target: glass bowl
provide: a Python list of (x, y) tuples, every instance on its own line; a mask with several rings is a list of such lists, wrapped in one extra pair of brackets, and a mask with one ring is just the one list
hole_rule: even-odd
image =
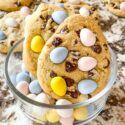
[[(14, 56), (15, 56), (14, 50), (19, 46), (21, 45), (23, 40), (20, 40), (9, 52), (6, 59), (5, 64), (5, 74), (8, 85), (15, 96), (15, 97), (20, 108), (24, 113), (27, 117), (34, 121), (34, 122), (39, 123), (42, 125), (61, 125), (61, 124), (58, 120), (56, 123), (47, 121), (45, 113), (45, 109), (46, 111), (55, 110), (65, 110), (73, 109), (73, 111), (77, 111), (77, 109), (80, 109), (81, 111), (79, 114), (78, 112), (76, 117), (75, 115), (75, 119), (74, 122), (70, 125), (74, 124), (75, 125), (85, 124), (93, 119), (98, 116), (98, 115), (103, 109), (105, 105), (110, 91), (116, 79), (117, 75), (117, 64), (115, 55), (110, 47), (111, 61), (110, 68), (111, 66), (111, 71), (108, 82), (106, 86), (100, 93), (93, 97), (89, 99), (76, 104), (66, 105), (53, 105), (45, 104), (38, 102), (35, 101), (29, 98), (28, 98), (19, 92), (14, 86), (10, 78), (11, 75), (14, 74), (21, 72), (22, 62), (22, 53), (18, 54), (21, 58), (18, 61), (14, 60)], [(62, 125), (67, 125), (65, 124), (64, 124)]]

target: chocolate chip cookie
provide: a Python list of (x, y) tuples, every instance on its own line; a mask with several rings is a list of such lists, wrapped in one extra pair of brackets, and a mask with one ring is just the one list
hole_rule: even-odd
[(125, 17), (125, 0), (106, 0), (104, 1), (106, 5), (106, 6), (110, 12), (117, 16), (121, 17)]
[(58, 28), (55, 33), (47, 42), (43, 48), (39, 57), (38, 61), (37, 76), (41, 86), (44, 91), (49, 94), (55, 99), (59, 99), (63, 98), (72, 101), (73, 103), (80, 102), (81, 100), (81, 96), (86, 96), (88, 95), (92, 97), (98, 93), (103, 90), (107, 83), (109, 77), (110, 71), (110, 54), (108, 48), (107, 42), (100, 28), (95, 20), (91, 17), (84, 17), (78, 14), (77, 14), (67, 18)]
[[(0, 52), (3, 53), (7, 53), (10, 48), (17, 42), (24, 37), (23, 35), (24, 25), (24, 21), (25, 17), (23, 15), (22, 17), (19, 11), (14, 11), (16, 12), (12, 12), (7, 14), (3, 17), (0, 20)], [(16, 49), (17, 52), (22, 51), (22, 46), (20, 46), (20, 47)]]
[(21, 6), (26, 6), (30, 5), (30, 3), (34, 0), (0, 0), (0, 10), (8, 11), (12, 11), (19, 10), (19, 8), (23, 7)]
[[(85, 5), (83, 4), (76, 7), (75, 5), (73, 6), (68, 4), (64, 4), (64, 5), (65, 6), (61, 7), (56, 4), (41, 4), (36, 11), (32, 15), (27, 18), (25, 30), (25, 38), (23, 54), (23, 59), (26, 69), (34, 75), (36, 76), (37, 66), (37, 60), (40, 53), (40, 51), (42, 48), (43, 44), (45, 44), (48, 39), (54, 34), (58, 26), (69, 16), (77, 13), (76, 10), (79, 11), (80, 6), (82, 7)], [(96, 10), (93, 10), (90, 15), (92, 15), (94, 18), (96, 14)], [(59, 40), (57, 38), (57, 43), (56, 43), (57, 45)], [(64, 33), (66, 31), (67, 29), (64, 29)], [(87, 6), (86, 3), (85, 6)], [(39, 44), (38, 42), (39, 40)], [(35, 37), (36, 36), (38, 37)]]

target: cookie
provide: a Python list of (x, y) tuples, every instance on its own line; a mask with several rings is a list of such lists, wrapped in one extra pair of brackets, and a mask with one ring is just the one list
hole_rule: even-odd
[[(16, 12), (12, 12), (7, 14), (0, 19), (0, 52), (3, 53), (7, 53), (9, 50), (13, 45), (24, 37), (23, 35), (24, 31), (23, 33), (24, 27), (24, 21), (25, 17), (23, 16), (21, 16), (20, 11), (14, 11)], [(22, 51), (22, 46), (21, 46), (15, 50), (17, 51), (15, 52), (19, 52)]]
[(106, 0), (104, 1), (106, 4), (106, 6), (110, 12), (117, 16), (121, 17), (125, 17), (125, 1), (123, 0)]
[(37, 76), (41, 86), (43, 90), (57, 100), (62, 98), (74, 102), (72, 103), (80, 102), (81, 100), (80, 96), (85, 96), (89, 95), (89, 97), (91, 97), (103, 90), (107, 83), (109, 77), (110, 71), (110, 54), (108, 48), (107, 42), (100, 28), (97, 23), (93, 18), (89, 17), (84, 17), (80, 15), (76, 14), (67, 18), (58, 28), (53, 36), (48, 40), (46, 44), (42, 50), (38, 60)]
[[(41, 50), (42, 47), (45, 43), (54, 33), (61, 22), (63, 22), (64, 18), (65, 18), (70, 15), (72, 15), (76, 13), (76, 10), (72, 5), (64, 4), (64, 8), (51, 4), (41, 4), (35, 12), (28, 18), (26, 22), (25, 33), (25, 38), (23, 54), (23, 61), (25, 65), (26, 69), (34, 75), (36, 76), (37, 66), (37, 61), (39, 54), (40, 54), (39, 49)], [(43, 42), (36, 43), (35, 44), (35, 39), (36, 39)], [(33, 51), (33, 49), (35, 49), (34, 43), (37, 47), (38, 45), (37, 50)], [(93, 11), (92, 16), (94, 15), (95, 16), (96, 11)], [(40, 36), (40, 37), (38, 36), (39, 34)], [(38, 37), (35, 37), (36, 36)]]
[(14, 11), (18, 10), (23, 6), (29, 6), (33, 0), (0, 0), (0, 10), (7, 11)]

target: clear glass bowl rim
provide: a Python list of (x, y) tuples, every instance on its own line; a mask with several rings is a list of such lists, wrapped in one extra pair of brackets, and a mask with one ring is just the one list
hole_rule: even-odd
[(24, 39), (22, 39), (14, 45), (10, 50), (7, 55), (5, 62), (5, 75), (8, 85), (15, 96), (19, 98), (17, 99), (20, 99), (22, 102), (27, 103), (40, 107), (50, 108), (57, 109), (66, 109), (77, 108), (79, 107), (88, 105), (96, 101), (106, 94), (108, 92), (109, 92), (113, 85), (116, 79), (117, 75), (117, 64), (116, 57), (114, 53), (110, 47), (109, 48), (111, 56), (111, 62), (110, 67), (111, 65), (111, 71), (107, 85), (102, 91), (93, 97), (89, 99), (75, 104), (67, 105), (51, 105), (38, 102), (31, 99), (27, 97), (22, 94), (15, 88), (10, 79), (8, 69), (8, 63), (11, 56), (12, 53), (13, 55), (14, 51), (19, 44), (21, 44), (21, 41), (22, 43)]

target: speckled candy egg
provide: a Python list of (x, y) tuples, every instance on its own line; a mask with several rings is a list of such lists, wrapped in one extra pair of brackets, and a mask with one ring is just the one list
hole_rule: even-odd
[(61, 63), (65, 60), (68, 55), (68, 49), (64, 47), (58, 47), (54, 49), (50, 52), (50, 59), (53, 63), (57, 64)]
[(89, 47), (94, 45), (96, 41), (96, 37), (95, 34), (89, 29), (85, 28), (81, 30), (80, 33), (80, 38), (83, 45)]
[(22, 7), (20, 11), (21, 15), (26, 16), (30, 14), (31, 12), (30, 8), (27, 7), (27, 6), (23, 6), (25, 7)]
[(22, 81), (18, 83), (16, 87), (17, 90), (24, 95), (28, 95), (29, 91), (29, 85), (26, 81)]
[(125, 11), (125, 2), (121, 2), (120, 6), (120, 10), (121, 10)]
[(54, 21), (58, 24), (61, 24), (68, 16), (68, 14), (64, 11), (55, 11), (54, 13), (53, 11), (52, 17)]
[(16, 19), (15, 19), (11, 17), (7, 18), (5, 22), (6, 26), (16, 28), (14, 27), (18, 27), (19, 24), (17, 23)]
[[(73, 114), (73, 109), (57, 109), (57, 112), (61, 117), (66, 118), (71, 117)], [(57, 101), (56, 104), (57, 105), (68, 105), (73, 104), (69, 101), (64, 99), (61, 99)]]
[(5, 40), (7, 37), (5, 33), (1, 31), (0, 32), (0, 40)]
[(83, 7), (82, 8), (81, 7), (79, 11), (80, 15), (85, 16), (89, 16), (90, 14), (89, 10)]
[(89, 94), (95, 91), (97, 87), (97, 83), (95, 81), (91, 80), (81, 80), (78, 84), (78, 91), (82, 94)]

